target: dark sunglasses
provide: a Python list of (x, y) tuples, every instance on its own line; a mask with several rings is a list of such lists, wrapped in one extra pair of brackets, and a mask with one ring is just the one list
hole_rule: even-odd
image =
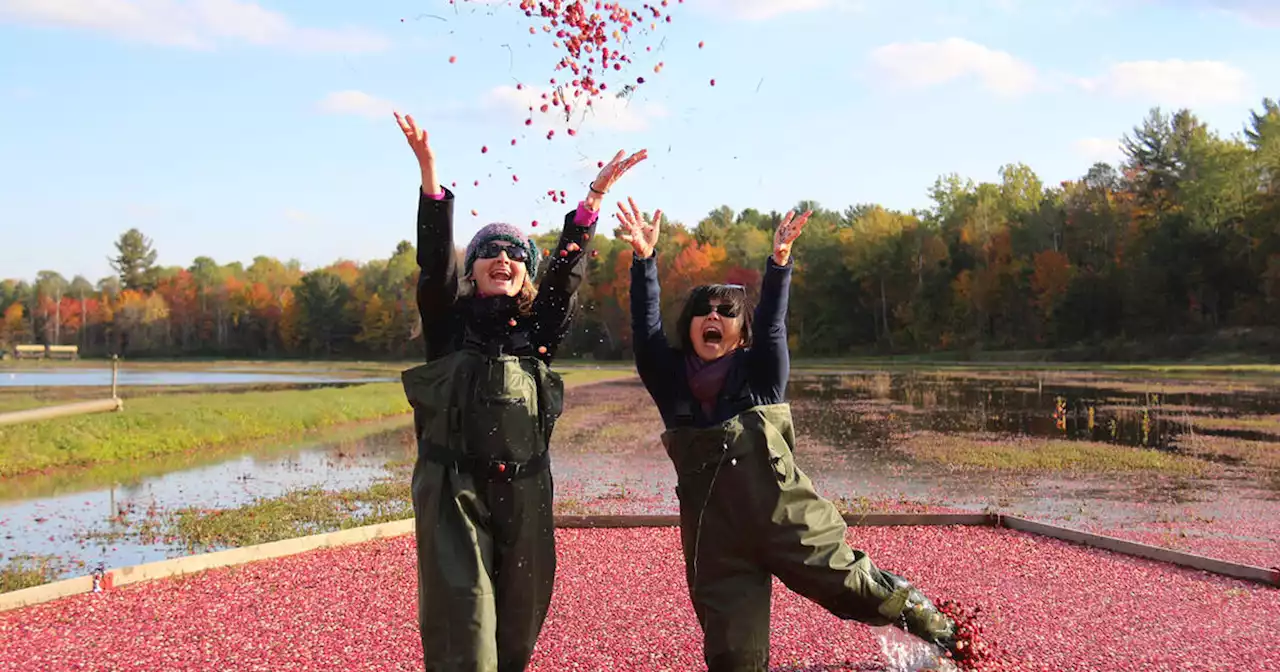
[(520, 246), (505, 244), (498, 241), (488, 241), (479, 248), (477, 258), (484, 259), (493, 259), (498, 257), (502, 252), (506, 252), (508, 258), (513, 261), (521, 262), (526, 260), (526, 252), (524, 247)]
[(713, 312), (719, 313), (722, 317), (730, 319), (737, 317), (738, 312), (732, 304), (712, 304), (708, 301), (700, 301), (694, 305), (691, 313), (693, 317), (700, 317), (708, 315)]

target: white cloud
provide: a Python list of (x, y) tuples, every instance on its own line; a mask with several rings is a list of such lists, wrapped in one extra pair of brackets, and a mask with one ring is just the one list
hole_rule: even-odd
[(1079, 80), (1079, 85), (1087, 91), (1104, 93), (1123, 98), (1136, 98), (1156, 104), (1192, 106), (1238, 102), (1248, 98), (1250, 79), (1244, 72), (1226, 63), (1215, 61), (1188, 61), (1173, 59), (1162, 61), (1132, 61), (1112, 65), (1105, 74), (1097, 78)]
[(937, 42), (892, 43), (875, 49), (871, 55), (872, 64), (887, 78), (897, 85), (907, 88), (925, 88), (964, 78), (977, 78), (987, 90), (1005, 96), (1012, 96), (1028, 92), (1036, 87), (1038, 75), (1035, 68), (1006, 52), (995, 50), (957, 37)]
[(701, 10), (742, 20), (755, 21), (771, 19), (785, 14), (812, 11), (830, 8), (843, 9), (861, 9), (866, 0), (699, 0), (696, 5)]
[(367, 93), (357, 90), (346, 90), (329, 93), (319, 102), (318, 107), (321, 111), (334, 114), (361, 116), (372, 119), (387, 118), (391, 117), (394, 105), (391, 101), (373, 96)]
[(1073, 148), (1077, 154), (1086, 159), (1091, 163), (1102, 162), (1113, 163), (1123, 156), (1119, 140), (1091, 137), (1078, 140), (1073, 144)]
[(209, 50), (223, 42), (236, 42), (260, 46), (271, 46), (306, 51), (329, 51), (354, 52), (383, 50), (389, 45), (383, 37), (358, 29), (322, 29), (296, 26), (282, 13), (264, 8), (252, 1), (232, 0), (191, 0), (185, 3), (174, 0), (0, 0), (0, 21), (34, 26), (77, 29), (109, 35), (120, 39), (157, 45)]
[[(662, 104), (620, 99), (606, 91), (604, 95), (594, 98), (590, 106), (585, 104), (585, 98), (571, 99), (571, 119), (570, 126), (576, 129), (604, 129), (623, 132), (647, 131), (652, 120), (669, 116), (667, 109)], [(535, 122), (542, 125), (544, 119), (552, 114), (558, 117), (557, 123), (563, 123), (563, 108), (553, 107), (545, 114), (540, 111), (540, 105), (550, 104), (550, 100), (541, 98), (544, 93), (550, 96), (552, 90), (526, 86), (521, 89), (503, 85), (490, 90), (481, 105), (488, 110), (513, 119), (524, 120), (532, 116)]]

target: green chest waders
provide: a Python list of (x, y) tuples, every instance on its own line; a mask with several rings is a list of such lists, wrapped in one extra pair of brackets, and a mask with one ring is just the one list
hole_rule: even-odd
[(403, 384), (415, 416), (418, 451), (412, 482), (417, 554), (419, 623), (425, 668), (428, 672), (518, 672), (526, 668), (550, 605), (556, 562), (548, 448), (554, 425), (563, 409), (563, 380), (535, 357), (503, 355), (465, 349), (402, 373)]
[(789, 403), (754, 406), (723, 423), (705, 428), (686, 426), (666, 430), (661, 439), (676, 470), (682, 538), (690, 596), (704, 634), (704, 657), (711, 672), (761, 672), (768, 670), (771, 576), (777, 576), (788, 588), (818, 604), (840, 618), (877, 626), (903, 621), (914, 634), (931, 639), (948, 636), (949, 624), (911, 607), (933, 608), (916, 590), (899, 577), (876, 567), (868, 556), (845, 543), (846, 524), (835, 506), (816, 492), (810, 480), (794, 463), (795, 441)]

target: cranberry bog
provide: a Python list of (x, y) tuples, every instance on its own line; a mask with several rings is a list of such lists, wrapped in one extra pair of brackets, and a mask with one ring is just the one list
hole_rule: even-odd
[[(85, 594), (0, 614), (0, 670), (202, 670), (206, 669), (421, 670), (422, 663), (416, 628), (413, 541), (409, 535)], [(912, 578), (932, 596), (982, 609), (983, 638), (998, 647), (1002, 663), (982, 669), (1043, 670), (1209, 670), (1276, 669), (1280, 656), (1273, 642), (1280, 623), (1280, 590), (997, 527), (850, 527), (849, 543)], [(559, 565), (553, 604), (531, 670), (700, 670), (700, 636), (683, 584), (679, 534), (675, 528), (561, 529), (557, 532)], [(778, 671), (886, 671), (875, 628), (838, 620), (774, 581), (771, 669)]]
[[(981, 608), (984, 636), (1018, 662), (1010, 669), (1280, 669), (1273, 644), (1280, 627), (1273, 568), (1280, 563), (1279, 391), (1266, 376), (1144, 376), (1133, 372), (923, 371), (795, 372), (790, 390), (798, 435), (797, 462), (853, 522), (849, 540), (884, 566), (917, 580), (933, 598)], [(420, 669), (412, 596), (412, 536), (258, 562), (71, 597), (0, 613), (0, 669), (173, 669), (264, 666), (282, 669)], [(406, 482), (413, 455), (411, 430), (395, 425), (351, 430), (340, 437), (185, 463), (134, 466), (123, 486), (119, 474), (48, 474), (11, 483), (22, 496), (0, 503), (1, 564), (24, 554), (57, 561), (46, 582), (193, 553), (163, 525), (171, 516), (231, 515), (306, 487), (335, 490)], [(698, 669), (700, 642), (685, 589), (674, 529), (562, 529), (557, 594), (535, 663), (536, 669)], [(659, 420), (639, 382), (621, 380), (570, 389), (553, 448), (557, 512), (568, 525), (607, 516), (659, 516), (658, 523), (676, 513), (674, 475), (658, 441)], [(775, 593), (774, 670), (886, 670), (875, 629), (840, 622), (779, 584)], [(883, 514), (967, 514), (983, 525), (867, 525)], [(349, 523), (319, 518), (273, 534), (283, 538), (347, 527)], [(220, 550), (273, 539), (219, 539), (198, 551)], [(1118, 540), (1089, 548), (1062, 528)], [(113, 529), (113, 536), (85, 536), (85, 525)], [(1253, 579), (1230, 573), (1241, 566), (1253, 568)], [(1191, 558), (1199, 568), (1170, 563)], [(4, 667), (37, 660), (36, 667)]]

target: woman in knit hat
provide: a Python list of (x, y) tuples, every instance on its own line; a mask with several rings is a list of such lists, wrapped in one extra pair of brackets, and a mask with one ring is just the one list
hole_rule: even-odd
[(647, 156), (644, 150), (627, 157), (621, 151), (601, 169), (576, 209), (566, 214), (560, 240), (547, 257), (537, 285), (540, 250), (517, 226), (496, 222), (483, 227), (467, 245), (460, 270), (453, 240), (454, 194), (440, 184), (427, 133), (397, 111), (398, 122), (418, 160), (422, 178), (417, 217), (419, 278), (417, 293), (428, 364), (404, 372), (405, 391), (414, 409), (419, 450), (412, 485), (417, 547), (419, 626), (426, 670), (517, 672), (526, 668), (549, 607), (556, 565), (552, 505), (553, 489), (546, 448), (563, 401), (561, 379), (547, 368), (569, 326), (588, 259), (584, 248), (595, 230), (601, 199), (624, 173)]

